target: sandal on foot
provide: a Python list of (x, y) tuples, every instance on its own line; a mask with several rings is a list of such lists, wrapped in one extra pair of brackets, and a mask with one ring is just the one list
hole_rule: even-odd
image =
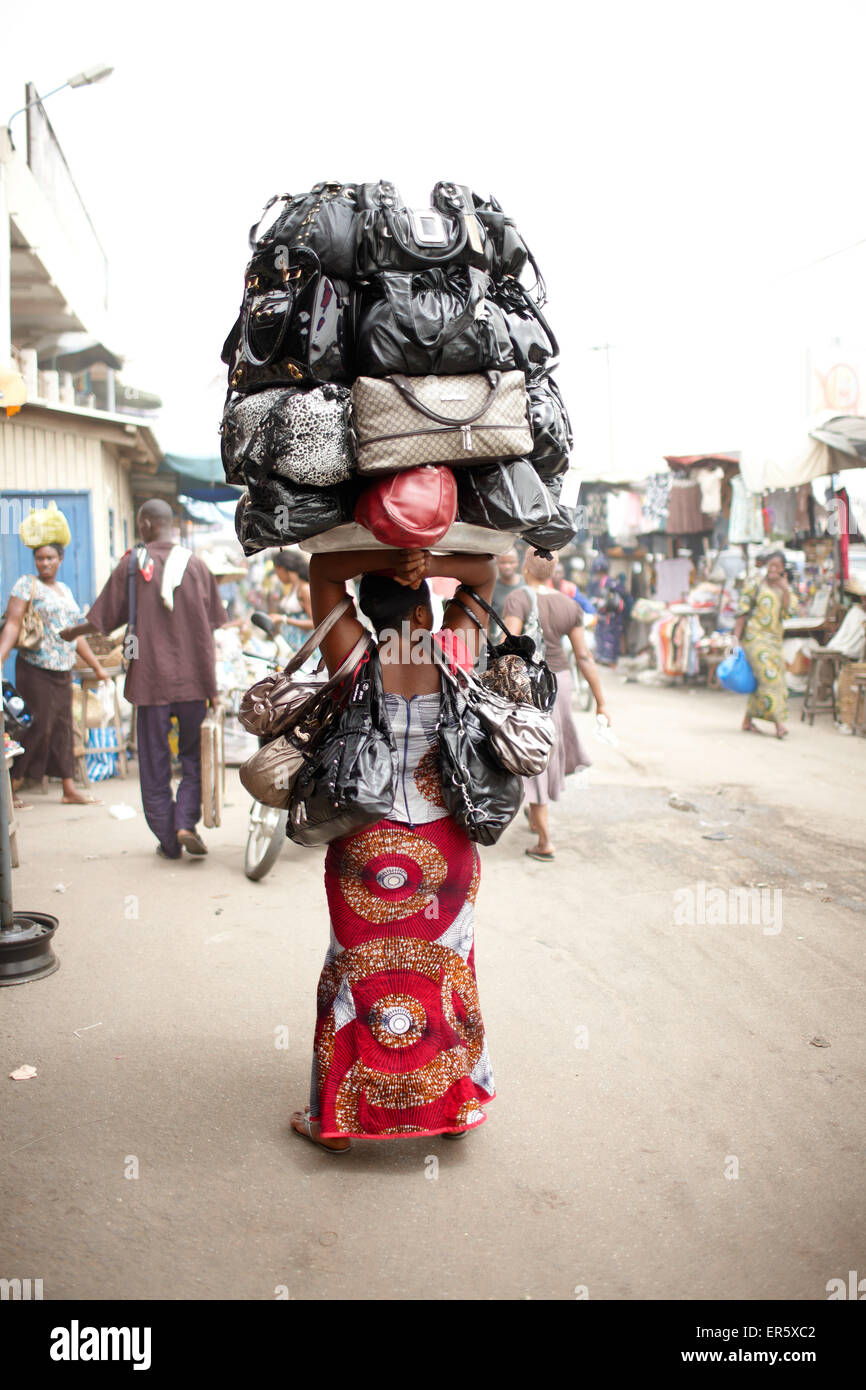
[(194, 829), (183, 828), (176, 831), (178, 841), (181, 847), (186, 850), (189, 855), (202, 856), (208, 853), (207, 846)]
[[(290, 1119), (291, 1129), (296, 1133), (308, 1138), (320, 1148), (331, 1154), (341, 1154), (348, 1153), (352, 1147), (351, 1142), (342, 1148), (334, 1148), (323, 1142), (321, 1138), (314, 1135), (312, 1131), (312, 1119), (309, 1107), (305, 1107), (303, 1111), (295, 1112)], [(297, 1118), (300, 1122), (304, 1130), (296, 1129), (294, 1122)]]
[(460, 1140), (465, 1138), (469, 1131), (467, 1130), (461, 1130), (463, 1131), (450, 1132), (446, 1132), (441, 1135), (442, 1139), (455, 1140)]
[(555, 859), (555, 853), (552, 851), (543, 852), (533, 848), (527, 848), (525, 851), (526, 856), (543, 862), (548, 862)]

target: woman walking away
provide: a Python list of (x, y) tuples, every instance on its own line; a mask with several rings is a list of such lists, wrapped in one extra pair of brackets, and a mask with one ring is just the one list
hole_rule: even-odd
[[(495, 1096), (475, 977), (473, 912), (480, 874), (478, 850), (445, 810), (440, 783), (437, 732), (440, 704), (440, 672), (431, 651), (432, 608), (425, 575), (453, 576), (489, 601), (496, 571), (489, 557), (459, 555), (431, 557), (428, 551), (325, 552), (312, 557), (310, 571), (313, 618), (318, 625), (346, 596), (346, 581), (362, 572), (359, 603), (378, 636), (384, 691), (398, 758), (394, 803), (387, 818), (330, 844), (325, 859), (325, 885), (331, 921), (331, 942), (320, 979), (309, 1108), (292, 1114), (293, 1129), (333, 1153), (348, 1150), (352, 1137), (374, 1139), (441, 1134), (456, 1139), (485, 1121), (483, 1106)], [(448, 606), (438, 641), (447, 660), (469, 665), (466, 638), (474, 620), (457, 604)], [(350, 609), (320, 643), (332, 675), (366, 630)], [(460, 589), (460, 599), (485, 626), (486, 614)], [(391, 575), (374, 573), (387, 565)]]
[(781, 739), (787, 735), (787, 688), (783, 647), (783, 620), (790, 606), (790, 591), (785, 574), (785, 558), (781, 552), (775, 552), (767, 559), (764, 572), (744, 585), (733, 632), (735, 641), (741, 642), (758, 684), (756, 690), (749, 696), (742, 729), (749, 732), (760, 732), (752, 722), (755, 717), (775, 723), (777, 737)]
[(573, 685), (566, 652), (561, 643), (562, 636), (568, 636), (578, 665), (595, 698), (597, 714), (608, 716), (597, 666), (587, 647), (583, 627), (583, 611), (578, 603), (552, 587), (556, 561), (541, 559), (529, 550), (522, 566), (526, 587), (514, 591), (506, 600), (503, 616), (510, 631), (518, 636), (525, 630), (532, 634), (537, 621), (543, 636), (546, 661), (557, 678), (557, 695), (553, 713), (556, 732), (556, 744), (546, 771), (539, 776), (524, 779), (530, 827), (537, 838), (537, 844), (526, 851), (527, 856), (543, 861), (553, 860), (556, 852), (549, 833), (548, 803), (560, 799), (566, 776), (591, 765), (591, 761), (581, 744), (572, 713)]
[[(79, 620), (82, 611), (67, 585), (56, 578), (64, 553), (63, 545), (52, 543), (34, 548), (36, 575), (22, 575), (13, 586), (7, 608), (6, 622), (0, 634), (0, 664), (5, 661), (17, 642), (28, 603), (42, 620), (43, 637), (38, 647), (18, 650), (15, 681), (17, 690), (33, 713), (33, 726), (20, 737), (26, 752), (16, 760), (13, 792), (19, 789), (25, 777), (39, 781), (45, 776), (56, 776), (62, 780), (62, 803), (67, 804), (99, 804), (95, 797), (76, 789), (72, 711), (72, 669), (78, 652), (100, 680), (109, 678), (83, 636), (73, 643), (61, 639), (59, 632)], [(29, 809), (16, 799), (16, 808)]]

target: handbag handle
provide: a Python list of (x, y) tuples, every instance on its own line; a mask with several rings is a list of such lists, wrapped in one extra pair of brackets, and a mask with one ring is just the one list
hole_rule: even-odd
[[(265, 356), (259, 356), (253, 349), (250, 336), (250, 321), (252, 313), (252, 295), (245, 293), (240, 320), (240, 340), (243, 353), (250, 364), (260, 368), (268, 367), (277, 359), (286, 337), (291, 323), (297, 295), (298, 284), (294, 283), (290, 291), (287, 281), (283, 292), (285, 300), (284, 308), (276, 342)], [(309, 247), (292, 248), (290, 253), (302, 263), (306, 258), (310, 263), (306, 268), (309, 272), (305, 284), (316, 274), (321, 274), (321, 266), (318, 256)], [(297, 280), (303, 276), (305, 267), (301, 264), (298, 270)]]
[(331, 630), (339, 619), (347, 613), (352, 607), (352, 600), (346, 594), (341, 601), (333, 608), (313, 631), (298, 650), (291, 658), (284, 668), (285, 675), (291, 675), (303, 664), (305, 660), (315, 652), (324, 638)]
[(496, 610), (473, 589), (465, 584), (461, 584), (456, 592), (458, 593), (462, 590), (495, 620), (502, 631), (507, 636), (513, 636), (505, 624), (502, 618)]
[(448, 261), (461, 253), (466, 244), (469, 233), (464, 219), (455, 219), (457, 227), (452, 243), (436, 252), (431, 248), (420, 248), (407, 244), (398, 228), (397, 220), (393, 209), (384, 203), (382, 211), (391, 236), (395, 243), (406, 256), (418, 260), (421, 265), (432, 263), (436, 264)]
[(552, 355), (544, 367), (545, 374), (549, 373), (557, 366), (560, 356), (560, 345), (554, 333), (540, 307), (532, 297), (528, 290), (517, 280), (512, 277), (503, 285), (507, 296), (510, 290), (518, 292), (531, 314), (539, 323), (547, 336), (550, 343)]
[(438, 423), (455, 426), (468, 425), (480, 419), (490, 408), (499, 392), (502, 382), (502, 374), (497, 371), (489, 371), (487, 375), (490, 386), (488, 396), (479, 410), (468, 416), (455, 417), (439, 414), (422, 402), (415, 393), (408, 378), (401, 374), (394, 374), (389, 377), (397, 389), (411, 407), (430, 419)]
[(479, 305), (485, 297), (483, 277), (471, 267), (469, 273), (471, 287), (464, 309), (450, 323), (445, 325), (429, 339), (425, 339), (418, 330), (415, 317), (412, 283), (415, 275), (411, 272), (384, 272), (381, 281), (393, 316), (405, 336), (417, 346), (428, 350), (443, 346), (462, 332), (468, 323), (474, 320)]

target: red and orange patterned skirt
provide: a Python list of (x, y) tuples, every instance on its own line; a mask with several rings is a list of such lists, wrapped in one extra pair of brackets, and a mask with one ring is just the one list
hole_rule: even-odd
[(473, 915), (480, 874), (478, 850), (449, 817), (410, 826), (389, 819), (330, 845), (326, 856), (325, 881), (331, 920), (331, 944), (319, 982), (310, 1107), (312, 1117), (322, 1119), (322, 1137), (382, 1138), (443, 1133), (475, 1127), (486, 1119), (482, 1106), (495, 1094), (475, 980)]

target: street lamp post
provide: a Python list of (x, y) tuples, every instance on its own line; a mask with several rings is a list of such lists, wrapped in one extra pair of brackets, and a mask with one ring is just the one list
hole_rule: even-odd
[(17, 117), (35, 105), (39, 105), (58, 92), (68, 87), (73, 88), (96, 83), (110, 76), (114, 69), (110, 66), (105, 64), (97, 64), (74, 75), (61, 84), (44, 95), (35, 98), (14, 112), (7, 120), (6, 125), (7, 131), (11, 130), (12, 121)]

